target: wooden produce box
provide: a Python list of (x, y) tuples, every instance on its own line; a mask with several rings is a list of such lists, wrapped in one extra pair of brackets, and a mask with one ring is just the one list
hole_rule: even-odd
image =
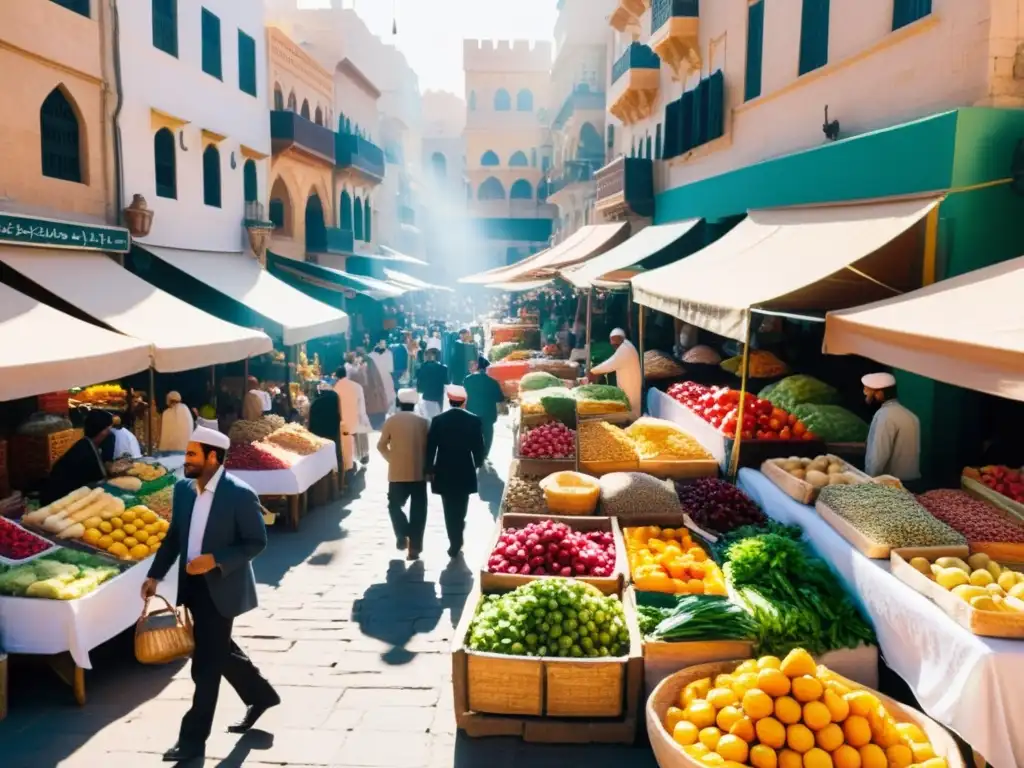
[(968, 476), (961, 476), (961, 483), (963, 490), (975, 497), (992, 505), (998, 509), (1006, 513), (1011, 521), (1018, 523), (1024, 523), (1024, 505), (992, 489), (980, 482)]
[[(520, 529), (531, 523), (547, 520), (564, 523), (574, 530), (583, 532), (592, 531), (610, 531), (613, 535), (616, 555), (613, 575), (608, 577), (575, 577), (580, 581), (593, 585), (606, 595), (621, 594), (629, 572), (624, 541), (616, 519), (605, 517), (502, 514), (498, 519), (487, 553), (488, 558), (503, 531), (508, 528)], [(529, 582), (551, 577), (545, 575), (507, 574), (489, 572), (485, 562), (478, 573), (481, 591), (486, 594), (507, 592)]]
[(636, 472), (640, 471), (640, 464), (639, 460), (631, 461), (584, 461), (580, 460), (579, 465), (580, 471), (598, 478), (608, 474), (623, 472)]
[[(777, 464), (785, 459), (769, 459), (761, 464), (761, 472), (785, 493), (798, 502), (805, 504), (813, 504), (816, 500), (821, 489), (816, 487), (804, 480), (795, 477)], [(843, 471), (853, 474), (863, 483), (871, 482), (872, 478), (854, 467), (852, 464), (835, 455), (826, 454), (830, 460), (834, 461), (843, 467)]]
[(1024, 639), (1024, 613), (1012, 613), (1000, 611), (980, 611), (919, 572), (908, 563), (913, 557), (922, 556), (932, 561), (938, 557), (951, 556), (967, 559), (967, 547), (935, 547), (919, 549), (894, 549), (891, 553), (891, 574), (930, 599), (963, 628), (976, 635), (991, 637)]
[(9, 470), (16, 486), (32, 485), (48, 476), (54, 464), (80, 439), (84, 436), (84, 429), (69, 429), (42, 435), (15, 435), (11, 437), (9, 448), (10, 455)]
[(704, 477), (717, 477), (719, 473), (719, 463), (713, 459), (699, 460), (681, 460), (639, 459), (639, 471), (661, 479), (688, 479)]
[(631, 639), (628, 655), (612, 659), (576, 659), (515, 657), (472, 651), (465, 647), (465, 639), (482, 595), (479, 582), (467, 599), (466, 609), (456, 630), (452, 648), (454, 701), (457, 726), (470, 737), (517, 736), (529, 742), (556, 743), (633, 743), (636, 739), (643, 684), (643, 662), (635, 615), (624, 605)]
[[(522, 456), (520, 452), (520, 444), (522, 433), (522, 428), (515, 428), (513, 432), (513, 457), (518, 463), (522, 474), (544, 477), (555, 472), (570, 470), (575, 470), (577, 466), (576, 456), (565, 458), (532, 458)], [(575, 450), (578, 456), (579, 447), (577, 435)], [(555, 420), (549, 417), (545, 417), (544, 424)]]
[[(858, 529), (835, 512), (828, 506), (819, 500), (816, 504), (815, 508), (820, 517), (824, 520), (851, 545), (867, 557), (871, 559), (889, 559), (892, 548), (890, 545), (876, 542), (869, 538)], [(948, 554), (966, 558), (969, 553), (968, 545), (944, 547), (922, 547), (913, 549), (925, 556), (929, 553), (933, 553), (936, 557)]]

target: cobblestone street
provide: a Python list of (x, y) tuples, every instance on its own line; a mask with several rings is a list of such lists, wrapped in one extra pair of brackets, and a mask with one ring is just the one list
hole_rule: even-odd
[[(213, 736), (208, 743), (206, 765), (373, 766), (384, 768), (502, 768), (521, 764), (537, 768), (575, 763), (597, 768), (623, 764), (643, 768), (654, 764), (648, 748), (529, 745), (514, 739), (472, 740), (456, 734), (451, 685), (450, 643), (472, 581), (471, 568), (481, 563), (498, 506), (511, 451), (510, 431), (500, 425), (492, 454), (496, 470), (483, 472), (482, 496), (470, 502), (465, 562), (449, 562), (439, 498), (431, 496), (424, 560), (410, 565), (395, 550), (386, 510), (386, 465), (375, 451), (369, 467), (341, 502), (311, 512), (298, 533), (271, 530), (269, 549), (255, 562), (261, 607), (236, 621), (234, 635), (281, 694), (284, 703), (266, 714), (254, 731), (243, 737), (224, 733), (224, 726), (242, 714), (242, 704), (228, 684), (222, 686)], [(0, 726), (0, 765), (7, 768), (151, 766), (160, 764), (160, 753), (173, 743), (193, 689), (187, 664), (146, 669), (132, 661), (130, 632), (93, 654), (94, 670), (87, 673), (88, 705), (77, 709), (69, 692), (46, 667), (18, 661), (13, 670), (10, 715)]]

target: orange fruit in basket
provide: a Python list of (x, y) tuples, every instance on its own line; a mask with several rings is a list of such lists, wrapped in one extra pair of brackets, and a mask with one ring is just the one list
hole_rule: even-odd
[(785, 749), (778, 753), (778, 768), (802, 768), (803, 762), (801, 754), (788, 749)]
[(744, 717), (742, 710), (735, 706), (725, 706), (717, 713), (716, 724), (718, 728), (725, 732), (729, 732), (733, 725)]
[(714, 752), (710, 752), (700, 758), (700, 763), (703, 765), (720, 767), (724, 768), (726, 761), (722, 756)]
[(830, 724), (831, 720), (830, 712), (827, 706), (819, 701), (813, 701), (804, 705), (803, 710), (803, 721), (811, 730), (818, 731)]
[(755, 768), (777, 768), (778, 764), (778, 758), (774, 749), (763, 744), (759, 744), (751, 747), (748, 758), (749, 763)]
[(803, 764), (804, 768), (833, 768), (833, 761), (829, 754), (820, 748), (815, 747), (809, 750), (803, 757)]
[(665, 726), (669, 733), (673, 732), (676, 724), (686, 718), (685, 716), (684, 710), (678, 707), (671, 706), (666, 710), (665, 721)]
[(803, 675), (792, 680), (792, 695), (798, 702), (805, 703), (815, 701), (821, 698), (823, 691), (823, 687), (821, 683), (817, 678), (810, 675)]
[(689, 594), (704, 594), (704, 582), (700, 579), (692, 578), (687, 581), (687, 589)]
[(787, 695), (791, 689), (790, 679), (778, 669), (768, 668), (762, 668), (758, 674), (758, 688), (774, 698)]
[(850, 710), (848, 702), (831, 689), (826, 689), (823, 695), (822, 701), (829, 709), (831, 721), (835, 723), (841, 723), (849, 716)]
[(752, 743), (756, 737), (755, 727), (752, 719), (747, 716), (742, 716), (730, 729), (730, 735), (737, 736), (748, 743)]
[(891, 745), (885, 750), (889, 768), (908, 768), (914, 761), (914, 756), (912, 750), (908, 746), (901, 744)]
[(844, 698), (850, 705), (851, 714), (863, 717), (867, 717), (871, 714), (877, 712), (881, 704), (878, 698), (869, 692), (861, 690), (849, 692)]
[(774, 716), (781, 722), (787, 725), (798, 723), (802, 717), (802, 709), (800, 704), (794, 699), (788, 696), (781, 696), (775, 700), (774, 707)]
[(831, 723), (816, 732), (815, 737), (817, 745), (822, 749), (830, 753), (834, 751), (844, 744), (844, 735), (841, 727), (835, 723)]
[(715, 751), (723, 734), (717, 727), (711, 726), (700, 730), (698, 737), (699, 741), (711, 751)]
[(794, 751), (802, 754), (814, 747), (815, 741), (813, 733), (810, 729), (801, 724), (795, 724), (787, 727), (787, 737), (786, 742), (788, 747)]
[(860, 747), (859, 752), (862, 768), (888, 768), (888, 760), (883, 750), (875, 744), (867, 744)]
[(859, 752), (854, 748), (845, 744), (836, 749), (832, 754), (833, 763), (835, 768), (861, 768), (861, 757)]
[(858, 748), (867, 745), (871, 742), (872, 736), (868, 722), (864, 717), (857, 715), (850, 715), (843, 723), (843, 729), (846, 739), (846, 743)]
[(749, 749), (747, 742), (743, 739), (735, 735), (730, 734), (721, 737), (718, 742), (716, 752), (725, 759), (741, 763), (745, 763), (748, 757)]
[(686, 710), (686, 718), (695, 725), (698, 729), (702, 729), (711, 726), (715, 723), (716, 714), (716, 710), (707, 700), (701, 699), (697, 699), (690, 704)]
[(774, 710), (774, 706), (773, 701), (769, 695), (763, 691), (757, 688), (752, 688), (744, 693), (742, 700), (742, 704), (745, 714), (755, 721), (770, 716)]
[(758, 740), (763, 744), (776, 749), (783, 747), (786, 742), (786, 729), (784, 725), (773, 717), (766, 717), (757, 721), (755, 728)]
[(672, 737), (675, 742), (683, 746), (696, 744), (698, 737), (699, 731), (694, 724), (686, 720), (679, 720), (672, 730)]
[(747, 691), (757, 688), (757, 677), (756, 673), (750, 672), (746, 672), (735, 677), (731, 686), (738, 696), (742, 697)]
[(718, 710), (728, 706), (735, 705), (739, 700), (735, 693), (729, 688), (714, 688), (707, 693), (706, 700)]
[(692, 682), (685, 686), (680, 697), (680, 706), (685, 709), (696, 699), (705, 698), (711, 687), (711, 681), (709, 677)]

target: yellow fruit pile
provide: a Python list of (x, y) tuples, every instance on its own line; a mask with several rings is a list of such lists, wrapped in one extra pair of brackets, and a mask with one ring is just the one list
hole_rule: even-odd
[(638, 463), (638, 457), (635, 446), (632, 441), (621, 428), (603, 421), (588, 421), (580, 424), (578, 432), (580, 448), (580, 461), (601, 461), (631, 463)]
[(640, 591), (674, 594), (704, 594), (727, 595), (722, 572), (717, 564), (707, 556), (703, 549), (695, 544), (685, 529), (660, 528), (656, 526), (629, 527), (623, 531), (633, 584)]
[(865, 690), (852, 689), (826, 667), (818, 667), (808, 652), (797, 648), (782, 660), (769, 656), (741, 663), (733, 673), (693, 681), (683, 689), (678, 704), (668, 709), (663, 723), (675, 742), (692, 758), (707, 766), (771, 768), (948, 768), (946, 760), (936, 755), (924, 732), (914, 723), (897, 722), (875, 695)]
[(1024, 574), (1001, 565), (984, 553), (974, 553), (966, 562), (956, 557), (939, 557), (933, 563), (923, 557), (913, 557), (909, 564), (928, 578), (969, 604), (976, 610), (1005, 612), (1015, 614), (1024, 613)]
[(151, 482), (164, 476), (167, 472), (166, 468), (157, 464), (151, 464), (143, 462), (135, 462), (126, 474), (138, 478), (144, 482)]
[(643, 417), (628, 427), (625, 432), (633, 441), (641, 459), (684, 460), (704, 460), (712, 458), (706, 449), (692, 436), (670, 421), (647, 417)]
[(169, 523), (145, 506), (136, 506), (126, 510), (119, 516), (106, 520), (97, 517), (84, 521), (85, 531), (81, 538), (85, 542), (121, 559), (137, 561), (144, 559), (158, 550), (169, 528)]

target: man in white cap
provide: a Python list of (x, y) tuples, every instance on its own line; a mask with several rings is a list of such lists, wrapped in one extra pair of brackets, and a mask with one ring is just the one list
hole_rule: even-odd
[[(387, 419), (383, 426), (377, 448), (388, 464), (388, 509), (396, 539), (396, 548), (407, 549), (407, 558), (413, 560), (418, 558), (422, 550), (428, 503), (425, 476), (425, 463), (429, 425), (428, 420), (413, 412), (420, 398), (416, 389), (404, 388), (397, 392), (398, 411)], [(405, 517), (404, 506), (407, 500), (411, 500), (409, 518)]]
[(919, 459), (920, 455), (920, 423), (918, 417), (898, 401), (896, 379), (891, 373), (881, 372), (866, 375), (862, 378), (863, 390), (867, 403), (878, 409), (871, 421), (867, 442), (865, 461), (865, 471), (869, 476), (891, 475), (906, 483), (920, 479)]
[(482, 467), (485, 459), (483, 427), (479, 418), (465, 409), (467, 394), (463, 386), (449, 385), (446, 391), (451, 408), (433, 419), (429, 428), (427, 451), (427, 479), (431, 481), (433, 493), (441, 496), (449, 546), (448, 554), (453, 559), (462, 551), (465, 522), (470, 494), (478, 492), (477, 471)]
[(615, 349), (614, 353), (608, 360), (590, 369), (589, 378), (614, 373), (616, 377), (616, 385), (627, 395), (633, 419), (640, 418), (642, 407), (642, 379), (639, 355), (634, 345), (627, 339), (625, 331), (616, 327), (609, 336), (610, 342)]
[(182, 403), (181, 395), (175, 391), (171, 391), (166, 396), (167, 407), (161, 415), (161, 431), (158, 446), (158, 451), (173, 452), (185, 452), (191, 434), (194, 428), (193, 416), (186, 405)]
[(249, 730), (266, 710), (280, 703), (278, 694), (231, 637), (233, 619), (257, 607), (256, 587), (251, 561), (264, 550), (268, 541), (258, 496), (249, 486), (224, 471), (224, 460), (231, 443), (225, 434), (202, 426), (194, 430), (186, 449), (183, 478), (174, 487), (171, 525), (154, 558), (142, 590), (143, 599), (150, 599), (177, 559), (178, 601), (191, 611), (195, 643), (191, 671), (195, 689), (192, 705), (182, 720), (177, 743), (163, 755), (168, 763), (202, 758), (212, 725), (222, 677), (228, 681), (248, 708), (242, 720), (227, 729), (237, 734)]

